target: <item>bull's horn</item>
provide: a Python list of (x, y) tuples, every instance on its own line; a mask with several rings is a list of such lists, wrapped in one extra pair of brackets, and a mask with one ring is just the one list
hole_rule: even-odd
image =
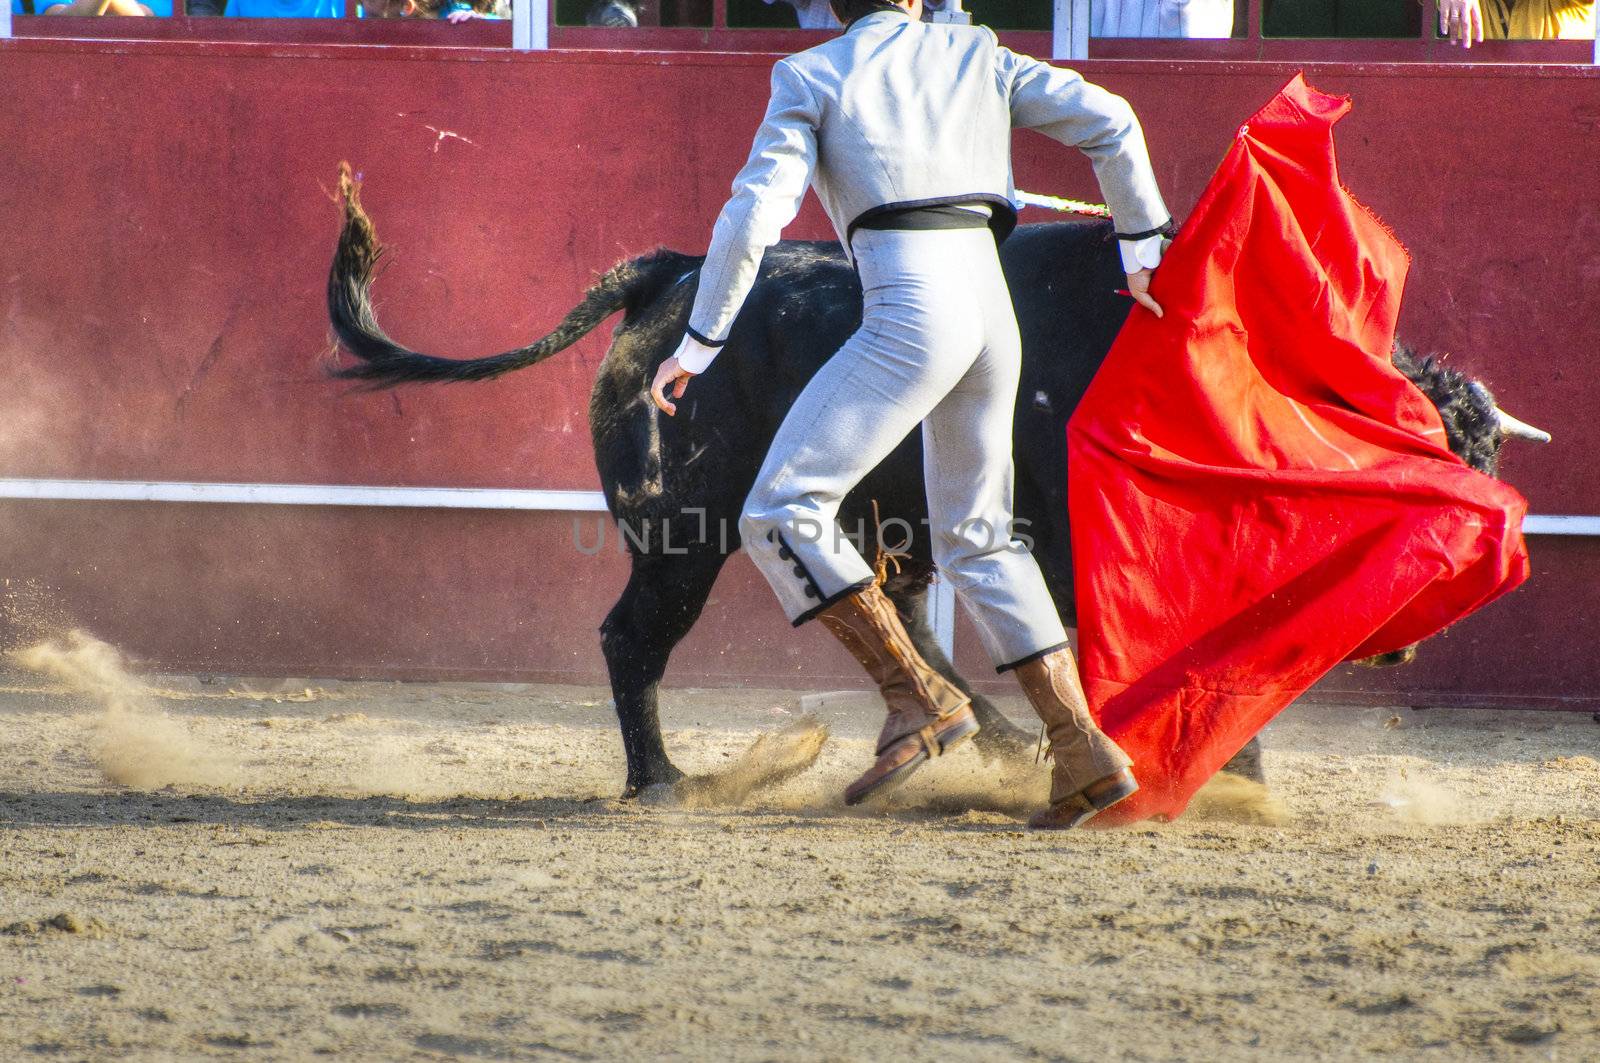
[(1496, 405), (1494, 411), (1498, 419), (1500, 430), (1505, 436), (1524, 439), (1547, 444), (1552, 438), (1549, 433), (1528, 424), (1510, 415)]

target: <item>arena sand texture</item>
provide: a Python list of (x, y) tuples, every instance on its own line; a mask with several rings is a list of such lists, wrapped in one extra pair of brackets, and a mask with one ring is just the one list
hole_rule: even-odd
[[(847, 811), (838, 792), (867, 759), (876, 722), (861, 696), (825, 701), (820, 714), (832, 733), (815, 768), (774, 789), (683, 809), (617, 801), (622, 755), (605, 692), (591, 688), (217, 683), (127, 680), (109, 649), (81, 640), (13, 661), (0, 693), (0, 1059), (830, 1059), (1309, 1060), (1600, 1059), (1600, 728), (1587, 715), (1294, 707), (1264, 734), (1273, 799), (1242, 786), (1208, 793), (1181, 821), (1114, 831), (1029, 835), (1019, 819), (1044, 793), (1042, 767), (1003, 780), (969, 748), (926, 771), (886, 805)], [(679, 762), (705, 772), (734, 764), (753, 737), (796, 720), (792, 692), (676, 690), (664, 695), (664, 719)]]

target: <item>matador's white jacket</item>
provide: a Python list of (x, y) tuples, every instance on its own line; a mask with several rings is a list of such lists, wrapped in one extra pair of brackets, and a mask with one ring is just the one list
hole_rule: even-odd
[[(1071, 72), (1010, 51), (985, 27), (913, 21), (904, 12), (876, 11), (856, 20), (842, 36), (779, 61), (773, 69), (770, 104), (749, 156), (716, 223), (689, 322), (689, 336), (712, 349), (721, 346), (756, 276), (764, 251), (797, 214), (807, 187), (814, 188), (847, 253), (854, 228), (873, 212), (925, 205), (988, 203), (993, 211), (991, 222), (1001, 239), (1015, 225), (1010, 150), (1012, 128), (1031, 128), (1088, 154), (1120, 237), (1148, 237), (1171, 222), (1157, 187), (1140, 126), (1126, 101)], [(692, 373), (705, 366), (684, 364)]]

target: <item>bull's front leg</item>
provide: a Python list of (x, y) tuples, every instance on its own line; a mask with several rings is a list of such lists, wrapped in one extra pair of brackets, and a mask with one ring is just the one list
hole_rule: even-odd
[(989, 699), (974, 691), (957, 671), (940, 646), (928, 621), (926, 604), (929, 585), (925, 579), (892, 580), (884, 587), (913, 643), (926, 662), (971, 699), (973, 712), (981, 728), (972, 741), (986, 761), (999, 757), (1010, 758), (1032, 757), (1035, 739), (1032, 734), (1012, 723)]
[(673, 649), (698, 618), (726, 556), (712, 549), (691, 549), (689, 553), (666, 555), (633, 554), (631, 575), (623, 593), (600, 627), (602, 643), (628, 766), (624, 797), (635, 797), (651, 786), (678, 784), (685, 776), (666, 753), (658, 715), (658, 687)]

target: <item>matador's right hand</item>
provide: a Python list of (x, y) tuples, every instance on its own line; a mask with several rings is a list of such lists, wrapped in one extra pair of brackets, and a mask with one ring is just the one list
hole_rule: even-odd
[(1154, 271), (1150, 267), (1126, 274), (1128, 282), (1128, 293), (1138, 304), (1150, 310), (1159, 319), (1165, 315), (1162, 308), (1149, 294), (1150, 281)]

